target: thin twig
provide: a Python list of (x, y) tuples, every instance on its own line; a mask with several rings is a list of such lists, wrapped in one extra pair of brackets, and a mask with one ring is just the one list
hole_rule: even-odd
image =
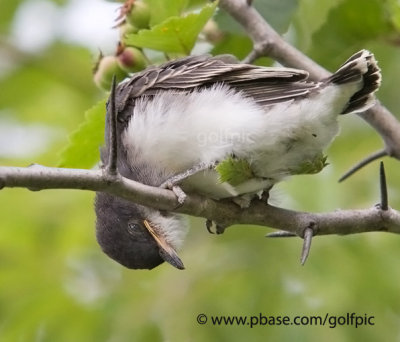
[(255, 50), (253, 49), (242, 61), (242, 63), (246, 64), (250, 64), (254, 62), (258, 57), (260, 57), (259, 53)]
[(277, 231), (266, 234), (266, 237), (271, 238), (291, 237), (293, 237), (297, 236), (297, 234), (283, 230), (278, 230), (280, 231)]
[(108, 117), (109, 123), (109, 159), (105, 169), (108, 174), (113, 176), (117, 175), (117, 160), (118, 156), (117, 153), (118, 149), (117, 144), (117, 126), (116, 128), (117, 123), (116, 102), (116, 76), (114, 75), (112, 79), (112, 83), (109, 104), (109, 113)]
[(367, 157), (355, 165), (353, 167), (340, 177), (339, 182), (341, 182), (348, 178), (356, 172), (368, 164), (376, 160), (385, 156), (387, 156), (387, 152), (383, 149), (376, 152)]

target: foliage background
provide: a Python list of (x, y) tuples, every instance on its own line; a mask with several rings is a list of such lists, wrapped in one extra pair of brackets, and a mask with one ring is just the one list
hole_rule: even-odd
[[(269, 229), (257, 227), (233, 227), (220, 237), (206, 233), (203, 220), (195, 219), (181, 255), (187, 269), (181, 272), (165, 264), (149, 272), (126, 270), (103, 255), (94, 239), (93, 192), (52, 190), (36, 193), (21, 189), (3, 189), (0, 193), (0, 340), (5, 341), (184, 341), (264, 339), (305, 341), (400, 340), (400, 267), (400, 237), (379, 233), (343, 237), (333, 236), (315, 238), (309, 259), (303, 268), (299, 263), (301, 239), (266, 240), (263, 236)], [(26, 3), (49, 2), (45, 0), (2, 0), (0, 6), (0, 165), (26, 166), (33, 162), (57, 167), (60, 151), (68, 142), (67, 136), (83, 121), (83, 113), (105, 95), (92, 84), (91, 68), (94, 52), (89, 42), (86, 47), (63, 38), (52, 31), (53, 41), (41, 48), (28, 51), (21, 48), (24, 42), (14, 37), (18, 9)], [(383, 71), (383, 83), (378, 98), (398, 116), (398, 81), (400, 77), (400, 33), (400, 3), (396, 0), (255, 0), (255, 4), (274, 27), (296, 46), (332, 71), (357, 49), (366, 48), (374, 52)], [(341, 117), (342, 132), (328, 152), (330, 165), (319, 175), (294, 177), (275, 192), (276, 202), (289, 208), (316, 211), (369, 207), (378, 202), (378, 163), (368, 166), (343, 184), (337, 184), (338, 177), (355, 162), (381, 147), (381, 139), (366, 123), (356, 116)], [(334, 328), (315, 326), (264, 327), (199, 325), (196, 321), (197, 314), (218, 315), (325, 315), (326, 312), (338, 316), (353, 312), (375, 316), (375, 325), (357, 328), (344, 326)], [(225, 39), (212, 49), (214, 53), (231, 52), (243, 58), (252, 46), (247, 37), (225, 14), (219, 13), (216, 20), (226, 32)], [(385, 159), (391, 207), (400, 208), (400, 174), (398, 161)], [(61, 10), (73, 1), (60, 0), (51, 2)], [(103, 0), (94, 0), (92, 9), (86, 16), (96, 18), (96, 6)], [(85, 26), (84, 14), (75, 24)], [(272, 62), (263, 58), (263, 65)], [(34, 30), (27, 24), (24, 30)]]

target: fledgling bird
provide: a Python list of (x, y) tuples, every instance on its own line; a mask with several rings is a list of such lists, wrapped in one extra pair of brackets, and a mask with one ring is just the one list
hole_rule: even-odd
[[(165, 186), (188, 193), (197, 193), (217, 200), (223, 198), (250, 199), (290, 175), (319, 172), (326, 164), (322, 153), (338, 133), (338, 115), (364, 111), (374, 105), (374, 92), (380, 87), (381, 75), (373, 54), (363, 49), (351, 57), (331, 76), (319, 82), (309, 81), (307, 71), (285, 68), (269, 68), (239, 63), (230, 56), (197, 56), (178, 59), (136, 74), (118, 86), (116, 91), (118, 170), (124, 177), (152, 186)], [(98, 242), (107, 255), (128, 268), (151, 269), (165, 261), (180, 269), (184, 267), (176, 252), (183, 240), (188, 225), (180, 215), (142, 206), (100, 191), (96, 196), (95, 207), (97, 217), (96, 232)], [(110, 129), (106, 123), (106, 146), (101, 154), (104, 165), (108, 162), (108, 133)]]

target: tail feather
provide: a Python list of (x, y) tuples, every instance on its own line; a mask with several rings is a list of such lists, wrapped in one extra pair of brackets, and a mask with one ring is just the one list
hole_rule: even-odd
[(361, 89), (352, 95), (341, 114), (345, 114), (355, 112), (361, 112), (366, 110), (374, 104), (375, 100), (374, 94), (379, 88), (381, 81), (381, 73), (373, 54), (366, 50), (362, 50), (352, 56), (331, 76), (326, 80), (330, 83), (341, 85), (349, 83), (356, 83), (360, 82), (362, 85)]

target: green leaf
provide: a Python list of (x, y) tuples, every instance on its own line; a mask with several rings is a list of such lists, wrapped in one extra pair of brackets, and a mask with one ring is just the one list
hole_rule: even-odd
[(211, 52), (212, 55), (227, 54), (232, 54), (240, 60), (245, 58), (252, 48), (252, 42), (250, 38), (246, 36), (242, 35), (238, 35), (229, 33), (226, 33), (221, 41), (218, 42), (214, 47)]
[(99, 159), (99, 149), (104, 140), (105, 114), (105, 109), (106, 99), (103, 99), (85, 113), (85, 121), (80, 125), (76, 131), (71, 134), (69, 144), (61, 153), (61, 158), (60, 167), (79, 168), (92, 168)]
[(0, 13), (0, 32), (3, 33), (7, 33), (9, 30), (9, 26), (12, 21), (14, 15), (17, 10), (19, 5), (24, 2), (21, 0), (2, 0), (2, 3)]
[(217, 2), (203, 6), (203, 9), (197, 13), (192, 13), (182, 17), (172, 17), (157, 25), (148, 30), (142, 30), (135, 34), (127, 35), (125, 42), (128, 45), (157, 50), (169, 53), (180, 53), (188, 55), (194, 46), (198, 35), (206, 23), (212, 16), (216, 8)]
[(190, 9), (202, 7), (206, 4), (210, 2), (210, 0), (188, 0), (187, 3), (187, 9)]
[(296, 38), (297, 47), (301, 50), (307, 50), (310, 46), (312, 42), (312, 36), (326, 21), (330, 11), (345, 0), (301, 0), (299, 3), (297, 12), (293, 18), (292, 23), (296, 31)]
[(314, 35), (312, 48), (309, 53), (311, 57), (325, 66), (334, 70), (347, 58), (361, 48), (368, 48), (368, 43), (381, 39), (389, 38), (394, 32), (390, 18), (387, 14), (387, 10), (386, 1), (378, 0), (370, 0), (361, 2), (358, 0), (346, 0), (330, 11), (326, 21)]
[(390, 17), (391, 21), (395, 28), (399, 31), (400, 29), (400, 3), (396, 0), (387, 0), (387, 10), (386, 12), (389, 17)]
[(221, 162), (216, 166), (216, 170), (219, 174), (219, 179), (221, 183), (227, 182), (234, 186), (242, 183), (254, 177), (251, 167), (247, 160), (243, 159), (240, 159), (232, 157), (228, 157), (228, 158)]
[(171, 17), (177, 16), (179, 17), (187, 6), (188, 0), (176, 0), (172, 1), (160, 0), (145, 0), (149, 5), (151, 13), (150, 20), (150, 27), (161, 23)]

